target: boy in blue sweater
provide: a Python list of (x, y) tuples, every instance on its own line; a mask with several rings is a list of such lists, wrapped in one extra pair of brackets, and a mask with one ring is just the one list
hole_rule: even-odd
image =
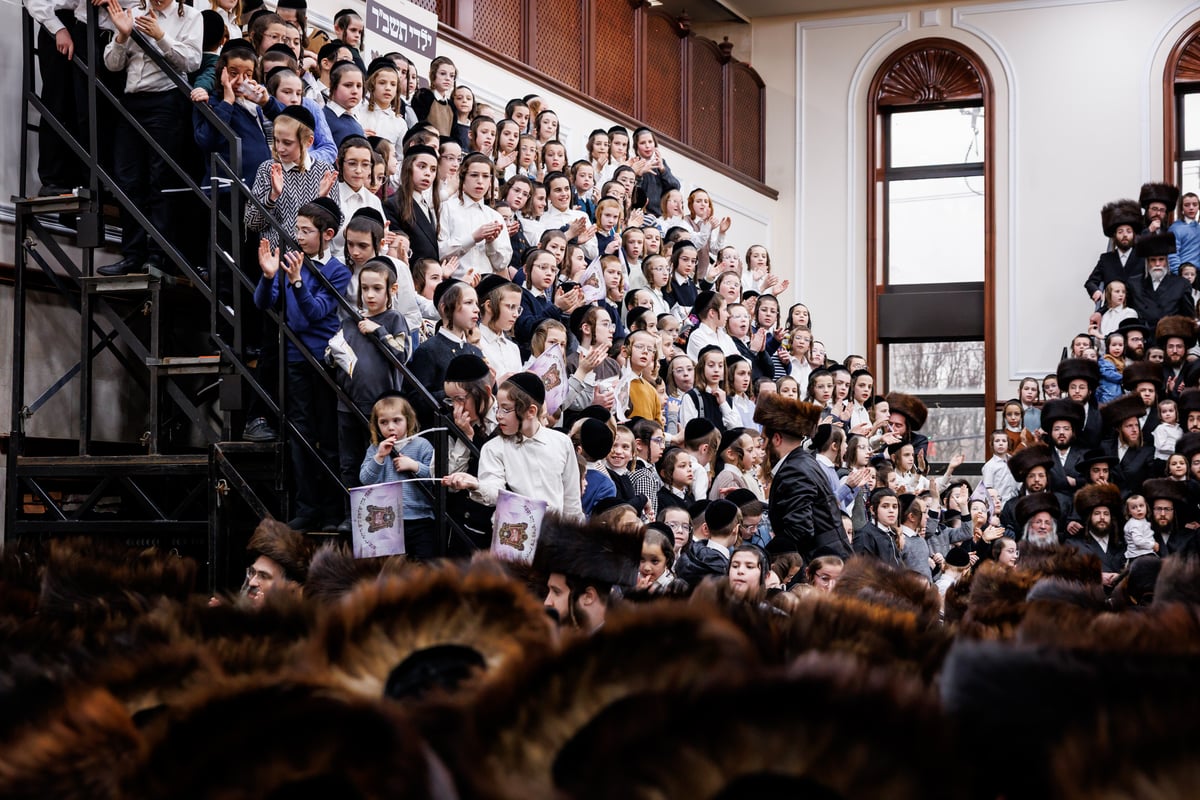
[[(329, 341), (339, 328), (337, 297), (345, 292), (351, 276), (347, 267), (331, 254), (329, 245), (341, 224), (341, 214), (336, 202), (322, 196), (298, 209), (295, 238), (302, 251), (281, 254), (264, 238), (260, 244), (259, 261), (263, 273), (253, 296), (258, 309), (281, 308), (288, 327), (297, 334), (307, 349), (319, 362)], [(290, 440), (291, 467), (295, 489), (295, 517), (287, 524), (295, 530), (336, 530), (344, 515), (344, 499), (335, 478), (321, 475), (325, 470), (314, 459), (302, 442), (309, 443), (332, 476), (338, 475), (336, 394), (322, 376), (305, 360), (302, 351), (289, 339), (287, 343), (286, 417), (296, 430)], [(315, 277), (318, 270), (332, 285), (332, 291)]]

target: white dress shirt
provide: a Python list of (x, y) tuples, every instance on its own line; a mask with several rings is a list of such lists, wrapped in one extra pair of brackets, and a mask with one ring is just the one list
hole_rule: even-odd
[(698, 361), (700, 350), (709, 345), (718, 345), (726, 356), (739, 354), (738, 348), (730, 335), (723, 329), (712, 329), (706, 322), (701, 322), (692, 331), (687, 343), (687, 355), (694, 361)]
[(392, 142), (397, 150), (402, 152), (402, 139), (409, 129), (406, 121), (395, 113), (390, 107), (377, 107), (373, 110), (368, 110), (368, 104), (365, 100), (356, 110), (355, 116), (365, 131), (371, 131), (374, 135)]
[(336, 185), (338, 190), (338, 201), (342, 214), (342, 223), (332, 241), (332, 249), (339, 259), (348, 262), (343, 258), (345, 242), (345, 230), (354, 213), (361, 208), (372, 208), (384, 217), (382, 205), (378, 197), (370, 192), (365, 184), (357, 191), (352, 190), (348, 184), (339, 180)]
[(515, 342), (503, 334), (494, 332), (491, 328), (484, 324), (480, 324), (478, 328), (480, 333), (480, 339), (477, 345), (480, 349), (486, 362), (494, 371), (498, 380), (503, 376), (524, 370), (519, 348)]
[(519, 441), (515, 437), (497, 436), (485, 443), (481, 449), (478, 473), (478, 489), (471, 493), (474, 500), (493, 507), (502, 489), (547, 502), (550, 511), (559, 512), (572, 519), (582, 519), (581, 486), (575, 451), (569, 436), (540, 425), (536, 433)]
[(76, 11), (77, 0), (25, 0), (24, 5), (32, 18), (46, 30), (49, 35), (53, 36), (65, 27), (55, 12), (66, 10)]
[[(585, 212), (575, 209), (559, 210), (550, 205), (538, 220), (522, 219), (522, 226), (530, 243), (536, 244), (544, 232), (548, 230), (560, 230), (566, 228), (578, 219), (582, 218), (585, 223), (590, 222)], [(598, 258), (598, 246), (594, 236), (587, 241), (580, 243), (589, 262)]]
[(439, 253), (443, 260), (457, 255), (459, 260), (457, 268), (451, 277), (461, 279), (472, 267), (480, 277), (491, 273), (506, 270), (511, 260), (512, 250), (510, 238), (505, 231), (490, 241), (475, 242), (474, 232), (483, 225), (492, 222), (505, 223), (500, 214), (480, 201), (471, 200), (465, 197), (453, 197), (440, 207)]
[[(173, 1), (165, 10), (157, 14), (158, 23), (164, 34), (154, 45), (182, 77), (198, 69), (202, 59), (203, 27), (201, 11), (189, 6), (182, 6), (183, 14), (178, 13), (181, 7)], [(110, 71), (126, 73), (125, 92), (130, 93), (159, 92), (172, 91), (177, 87), (146, 54), (132, 37), (120, 43), (115, 36), (104, 50), (104, 64)], [(134, 20), (149, 14), (149, 7), (145, 10), (138, 8), (130, 9)]]

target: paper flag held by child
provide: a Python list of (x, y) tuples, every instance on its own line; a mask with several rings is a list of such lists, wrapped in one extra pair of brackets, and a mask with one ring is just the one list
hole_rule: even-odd
[(498, 496), (493, 517), (493, 535), (491, 551), (497, 557), (532, 565), (540, 533), (542, 522), (549, 505), (544, 501), (501, 490)]
[(551, 416), (556, 415), (565, 401), (568, 388), (568, 378), (562, 349), (557, 343), (548, 348), (529, 365), (529, 371), (542, 378), (546, 388), (546, 412)]
[(355, 558), (363, 558), (406, 554), (403, 515), (403, 480), (354, 488), (350, 490), (353, 537), (353, 553)]

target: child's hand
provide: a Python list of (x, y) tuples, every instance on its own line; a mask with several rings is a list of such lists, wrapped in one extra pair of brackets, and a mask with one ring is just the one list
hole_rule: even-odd
[(720, 224), (719, 229), (721, 233), (726, 233), (729, 229), (731, 225), (731, 219), (727, 216), (722, 219)]
[(358, 323), (359, 332), (365, 335), (369, 335), (378, 330), (381, 326), (377, 323), (364, 319)]
[(377, 135), (374, 129), (364, 129), (365, 136), (369, 137)]
[(785, 279), (773, 289), (772, 293), (776, 295), (786, 292), (790, 285), (790, 280)]
[(134, 25), (134, 21), (131, 12), (121, 7), (118, 0), (108, 0), (107, 9), (111, 19), (118, 32), (120, 41), (124, 42), (131, 35)]
[(496, 161), (496, 166), (497, 170), (502, 171), (506, 169), (510, 166), (515, 163), (517, 156), (517, 152), (514, 151), (509, 153), (500, 155)]
[(584, 231), (588, 225), (586, 217), (579, 217), (570, 224), (566, 232), (567, 239), (577, 239)]
[(644, 224), (645, 218), (644, 210), (637, 209), (629, 213), (628, 220), (628, 227), (640, 227)]
[(260, 239), (259, 248), (259, 259), (260, 267), (265, 277), (273, 280), (279, 270), (280, 262), (277, 248), (272, 247), (268, 239), (264, 238)]
[(292, 251), (285, 254), (283, 258), (283, 262), (282, 266), (288, 279), (288, 283), (293, 283), (301, 278), (301, 271), (304, 261), (304, 255), (299, 252)]
[(477, 478), (469, 473), (461, 472), (457, 472), (443, 477), (442, 482), (446, 487), (454, 490), (477, 489), (479, 484)]
[(74, 44), (69, 29), (63, 28), (55, 33), (56, 50), (62, 55), (69, 60), (73, 59), (74, 51)]
[(275, 160), (270, 167), (270, 180), (271, 184), (270, 199), (273, 202), (277, 201), (282, 194), (284, 189), (284, 180), (282, 164)]
[(590, 241), (595, 238), (597, 229), (595, 225), (586, 225), (582, 234), (578, 236), (577, 241), (582, 242)]
[(206, 103), (209, 99), (209, 93), (203, 88), (198, 87), (193, 89), (189, 96), (192, 102), (197, 103)]
[(453, 256), (446, 259), (441, 262), (441, 266), (443, 271), (443, 275), (447, 277), (453, 274), (457, 269), (459, 261), (458, 256)]
[(398, 437), (391, 436), (380, 442), (375, 459), (378, 463), (382, 463), (382, 459), (388, 457), (393, 451)]
[(152, 5), (148, 5), (146, 14), (136, 19), (134, 23), (136, 28), (144, 34), (157, 41), (161, 40), (165, 34), (158, 22), (157, 16)]
[(397, 472), (402, 473), (416, 473), (420, 465), (413, 458), (403, 455), (398, 455), (393, 458), (393, 465)]
[(619, 251), (621, 244), (621, 240), (618, 238), (614, 238), (605, 248), (605, 255), (614, 255)]
[(327, 196), (336, 183), (338, 178), (338, 172), (331, 170), (325, 173), (322, 177), (319, 188), (319, 196), (323, 197)]

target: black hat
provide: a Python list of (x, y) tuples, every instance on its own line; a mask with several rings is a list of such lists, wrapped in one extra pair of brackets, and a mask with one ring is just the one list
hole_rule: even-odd
[(1057, 524), (1060, 520), (1061, 514), (1061, 507), (1054, 493), (1047, 491), (1022, 496), (1017, 502), (1015, 512), (1018, 532), (1022, 531), (1031, 518), (1042, 512), (1048, 512)]
[(315, 130), (316, 124), (315, 119), (312, 113), (302, 105), (290, 105), (283, 108), (275, 118), (276, 123), (280, 117), (291, 117), (310, 130)]
[(1126, 420), (1130, 418), (1139, 418), (1147, 413), (1146, 407), (1140, 395), (1133, 393), (1126, 393), (1100, 406), (1100, 410), (1102, 421), (1105, 427), (1112, 429), (1116, 429)]
[(833, 426), (829, 422), (818, 425), (812, 437), (811, 448), (814, 452), (819, 452), (831, 441), (833, 434)]
[(707, 435), (717, 428), (711, 421), (703, 417), (696, 417), (687, 422), (684, 429), (684, 437), (685, 441), (693, 441)]
[(720, 352), (724, 358), (724, 354), (722, 348), (716, 344), (709, 344), (700, 349), (697, 354), (697, 363), (704, 358), (704, 356), (711, 352)]
[(716, 293), (710, 290), (698, 292), (695, 301), (692, 306), (692, 312), (697, 318), (702, 319), (717, 296)]
[(1174, 452), (1183, 456), (1190, 462), (1193, 456), (1200, 452), (1200, 433), (1190, 432), (1183, 434), (1176, 443)]
[(1175, 207), (1180, 193), (1178, 188), (1165, 182), (1149, 182), (1142, 185), (1139, 195), (1139, 203), (1142, 209), (1148, 209), (1152, 202), (1162, 202), (1169, 211)]
[(1107, 464), (1110, 468), (1114, 468), (1119, 462), (1119, 459), (1114, 455), (1098, 449), (1094, 449), (1085, 452), (1084, 457), (1076, 467), (1076, 472), (1082, 475), (1086, 475), (1092, 466), (1103, 464)]
[(519, 372), (510, 376), (507, 381), (514, 384), (531, 397), (536, 405), (543, 406), (545, 402), (545, 385), (542, 378), (531, 372)]
[(1188, 414), (1194, 411), (1200, 411), (1200, 389), (1186, 389), (1180, 392), (1177, 402), (1179, 417), (1182, 423), (1186, 423)]
[(369, 76), (382, 69), (388, 69), (397, 70), (395, 62), (390, 58), (381, 56), (372, 59), (367, 68), (367, 75)]
[(734, 445), (746, 432), (744, 428), (731, 428), (722, 432), (720, 443), (717, 451), (719, 455)]
[(580, 444), (588, 461), (593, 462), (606, 458), (611, 451), (615, 437), (610, 427), (603, 422), (590, 418), (584, 418), (581, 423), (579, 430), (580, 438)]
[(489, 273), (479, 280), (475, 287), (477, 295), (481, 303), (488, 294), (504, 285), (509, 284), (516, 287), (510, 280), (496, 273)]
[[(1186, 361), (1180, 371), (1179, 378), (1177, 382), (1177, 388), (1181, 386), (1194, 388), (1200, 385), (1200, 360), (1194, 360), (1190, 361)], [(1154, 366), (1161, 367), (1161, 365), (1150, 362)]]
[(1102, 229), (1106, 237), (1112, 238), (1120, 226), (1127, 225), (1132, 227), (1135, 234), (1140, 233), (1144, 226), (1144, 219), (1141, 208), (1137, 202), (1131, 199), (1124, 199), (1106, 204), (1101, 211)]
[(705, 516), (708, 507), (711, 503), (706, 499), (702, 499), (693, 503), (689, 506), (687, 508), (689, 515), (693, 520)]
[(726, 495), (725, 498), (739, 507), (742, 508), (754, 502), (762, 503), (754, 492), (750, 489), (738, 488)]
[(1054, 421), (1063, 420), (1068, 421), (1072, 426), (1073, 430), (1077, 433), (1082, 429), (1085, 421), (1085, 412), (1081, 405), (1068, 399), (1053, 399), (1046, 402), (1041, 411), (1041, 428), (1048, 432)]
[(745, 357), (740, 354), (726, 355), (725, 361), (727, 369), (731, 368), (739, 362), (748, 361)]
[(1147, 339), (1153, 338), (1153, 330), (1145, 320), (1135, 317), (1122, 320), (1118, 325), (1118, 330), (1122, 332), (1127, 332), (1133, 330), (1141, 331)]
[(1139, 238), (1136, 243), (1136, 252), (1138, 256), (1145, 258), (1157, 256), (1168, 256), (1176, 253), (1177, 247), (1175, 236), (1167, 231), (1162, 233), (1146, 235)]
[(448, 278), (439, 283), (434, 289), (433, 296), (433, 302), (435, 307), (440, 306), (440, 300), (451, 287), (464, 282), (453, 278)]
[(1187, 502), (1188, 498), (1186, 482), (1161, 478), (1145, 480), (1142, 486), (1142, 493), (1148, 502), (1152, 503), (1158, 499), (1165, 499), (1173, 502), (1177, 508), (1182, 508)]
[(1134, 391), (1138, 384), (1147, 382), (1153, 384), (1159, 392), (1163, 387), (1163, 368), (1161, 364), (1148, 361), (1127, 361), (1122, 376), (1122, 387), (1127, 391)]
[(535, 554), (535, 564), (545, 572), (560, 573), (577, 579), (631, 587), (636, 584), (643, 535), (641, 529), (627, 530), (591, 524), (585, 525), (551, 514), (544, 520)]
[[(265, 5), (264, 0), (243, 0), (242, 7), (242, 13), (244, 17), (259, 11), (263, 11), (267, 13), (272, 13), (265, 9)], [(247, 22), (245, 27), (249, 27), (249, 23)]]
[(1082, 358), (1069, 358), (1060, 361), (1056, 371), (1056, 376), (1059, 387), (1065, 395), (1068, 386), (1072, 380), (1081, 379), (1087, 383), (1091, 392), (1095, 392), (1098, 384), (1100, 375), (1098, 361)]
[(947, 553), (945, 557), (945, 563), (950, 566), (958, 568), (965, 568), (970, 564), (969, 553), (962, 547), (952, 547)]
[(593, 404), (584, 408), (579, 414), (578, 419), (589, 418), (606, 424), (612, 417), (611, 411), (599, 405)]
[(252, 57), (257, 58), (253, 44), (249, 40), (242, 38), (228, 40), (222, 47), (220, 53), (223, 56), (234, 50), (245, 50), (249, 51)]
[(1178, 338), (1183, 340), (1185, 347), (1190, 348), (1196, 344), (1196, 321), (1192, 316), (1172, 315), (1160, 318), (1155, 329), (1155, 341), (1165, 344), (1169, 338)]
[(1109, 508), (1114, 516), (1119, 515), (1121, 502), (1121, 491), (1114, 483), (1102, 483), (1084, 485), (1075, 494), (1073, 498), (1074, 509), (1080, 520), (1087, 522), (1094, 508), (1102, 506)]
[(277, 5), (277, 9), (283, 9), (306, 10), (307, 6), (306, 0), (278, 0)]
[(280, 65), (272, 68), (265, 73), (264, 78), (264, 84), (269, 84), (272, 78), (278, 74), (285, 73), (295, 76), (296, 71), (284, 65)]
[(369, 219), (383, 226), (385, 222), (383, 215), (377, 210), (368, 206), (364, 206), (353, 212), (350, 219), (363, 218)]
[(1014, 479), (1019, 483), (1023, 483), (1029, 472), (1034, 468), (1042, 466), (1048, 473), (1054, 463), (1055, 457), (1048, 446), (1044, 444), (1039, 444), (1024, 448), (1011, 456), (1008, 462), (1008, 467)]
[[(607, 497), (596, 502), (592, 507), (591, 518), (595, 517), (614, 508), (625, 506), (634, 510), (637, 515), (641, 516), (645, 509), (648, 499), (643, 495), (635, 495), (629, 498), (621, 498), (617, 496)], [(665, 532), (668, 536), (672, 536), (669, 526), (662, 523), (653, 523), (649, 527), (661, 524), (665, 531), (659, 528), (660, 532)]]
[(450, 361), (446, 369), (444, 382), (467, 383), (487, 378), (490, 374), (487, 363), (478, 356), (469, 353), (456, 356)]
[(310, 203), (319, 206), (330, 214), (336, 222), (335, 228), (340, 228), (342, 221), (342, 213), (340, 208), (336, 202), (327, 196), (320, 196), (310, 201)]
[(568, 322), (568, 329), (578, 338), (580, 328), (587, 313), (592, 309), (596, 307), (594, 304), (585, 304), (579, 306), (571, 312)]
[(709, 503), (704, 513), (705, 522), (711, 531), (719, 530), (727, 527), (733, 523), (740, 510), (738, 506), (727, 499), (719, 499)]
[(348, 46), (341, 39), (332, 39), (322, 46), (317, 52), (318, 61), (322, 61), (328, 59), (335, 59), (338, 51)]

